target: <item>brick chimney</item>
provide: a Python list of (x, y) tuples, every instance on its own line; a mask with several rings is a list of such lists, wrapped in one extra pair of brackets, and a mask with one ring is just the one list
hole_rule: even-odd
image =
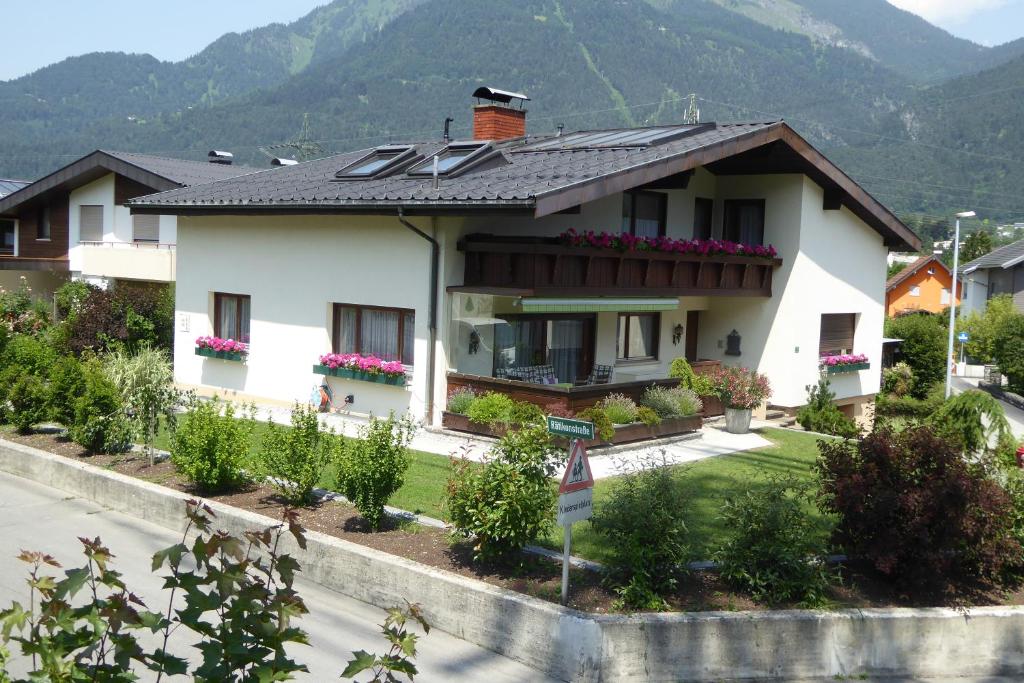
[[(479, 100), (488, 100), (488, 102), (473, 105), (473, 139), (478, 140), (502, 140), (526, 136), (526, 111), (521, 105), (529, 98), (524, 95), (485, 87), (480, 87), (472, 95)], [(512, 100), (519, 100), (519, 108), (512, 106)]]
[(482, 104), (473, 106), (473, 137), (477, 140), (501, 140), (526, 136), (526, 110), (512, 108), (496, 104)]

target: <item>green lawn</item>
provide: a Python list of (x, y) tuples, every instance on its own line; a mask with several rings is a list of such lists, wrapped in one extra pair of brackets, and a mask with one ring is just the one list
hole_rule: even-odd
[[(800, 480), (813, 483), (814, 477), (811, 467), (817, 455), (817, 437), (789, 430), (769, 429), (762, 433), (775, 445), (762, 449), (714, 457), (691, 464), (676, 466), (674, 470), (687, 497), (686, 523), (691, 536), (690, 543), (695, 558), (707, 558), (723, 537), (724, 531), (718, 512), (723, 500), (747, 482), (769, 473), (791, 474)], [(389, 502), (392, 506), (444, 520), (448, 516), (443, 509), (443, 494), (451, 469), (448, 457), (412, 450), (412, 463), (404, 485)], [(588, 521), (574, 525), (573, 554), (597, 561), (606, 560), (606, 551)], [(595, 507), (599, 507), (615, 485), (615, 478), (598, 480), (594, 492)], [(539, 542), (545, 546), (559, 551), (562, 547), (562, 528), (557, 527)], [(808, 505), (808, 511), (819, 523), (820, 532), (824, 537), (828, 533), (829, 523), (813, 505)], [(336, 470), (332, 464), (321, 479), (321, 487), (334, 489)], [(262, 422), (258, 424), (253, 436), (253, 454), (268, 426)], [(169, 446), (166, 431), (157, 438), (157, 447), (165, 449)]]
[[(813, 483), (815, 478), (811, 467), (817, 455), (817, 437), (787, 430), (769, 429), (762, 434), (776, 445), (767, 448), (713, 457), (691, 464), (676, 466), (675, 470), (681, 486), (687, 494), (688, 506), (685, 516), (694, 558), (709, 559), (712, 550), (724, 536), (725, 531), (718, 514), (722, 501), (731, 493), (748, 482), (768, 473), (791, 474), (801, 480)], [(603, 561), (607, 556), (599, 538), (588, 521), (573, 526), (573, 554), (597, 561)], [(615, 484), (615, 478), (598, 480), (593, 498), (598, 509)], [(558, 550), (562, 549), (562, 527), (557, 528), (541, 541), (542, 545)], [(829, 523), (813, 505), (808, 505), (808, 512), (817, 520), (822, 537), (828, 534)]]

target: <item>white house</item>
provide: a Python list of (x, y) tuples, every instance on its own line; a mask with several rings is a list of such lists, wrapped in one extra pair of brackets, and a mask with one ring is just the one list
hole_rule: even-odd
[(1024, 239), (997, 249), (964, 265), (961, 270), (963, 281), (963, 301), (961, 314), (965, 316), (974, 311), (983, 312), (990, 297), (1002, 294), (1009, 294), (1013, 296), (1015, 307), (1024, 314)]
[[(673, 358), (748, 366), (768, 374), (774, 388), (771, 404), (791, 409), (806, 403), (807, 386), (816, 382), (822, 353), (864, 353), (871, 368), (832, 377), (839, 404), (854, 416), (879, 390), (887, 252), (919, 250), (920, 240), (892, 214), (782, 122), (682, 125), (526, 136), (526, 112), (512, 104), (518, 95), (482, 89), (475, 94), (492, 101), (474, 108), (475, 139), (388, 145), (132, 200), (132, 213), (178, 215), (178, 268), (175, 370), (178, 383), (211, 393), (278, 402), (305, 401), (323, 378), (313, 370), (321, 354), (331, 352), (368, 354), (405, 364), (410, 379), (404, 388), (330, 376), (336, 398), (350, 396), (352, 412), (381, 414), (394, 409), (437, 423), (451, 386), (504, 389), (539, 402), (550, 392), (609, 378), (608, 392), (666, 377)], [(569, 244), (568, 230), (662, 238), (663, 251), (610, 249)], [(196, 354), (196, 337), (211, 335), (250, 343), (244, 363)], [(717, 247), (710, 239), (744, 244), (761, 255), (679, 253)]]
[(13, 287), (23, 275), (38, 293), (49, 293), (71, 277), (104, 286), (116, 281), (167, 283), (175, 280), (176, 217), (172, 216), (144, 215), (132, 216), (124, 204), (128, 199), (157, 191), (214, 181), (256, 171), (252, 168), (229, 165), (224, 157), (213, 156), (210, 163), (131, 153), (98, 150), (34, 182), (22, 184), (0, 198), (0, 286)]

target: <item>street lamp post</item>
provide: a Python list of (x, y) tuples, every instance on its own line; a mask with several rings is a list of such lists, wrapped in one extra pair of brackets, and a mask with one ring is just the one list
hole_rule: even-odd
[(946, 368), (945, 399), (949, 398), (951, 394), (951, 387), (954, 345), (957, 287), (960, 228), (960, 219), (976, 216), (975, 211), (967, 211), (956, 214), (955, 234), (953, 242), (954, 250), (954, 257), (952, 275), (952, 285), (950, 305), (950, 312)]

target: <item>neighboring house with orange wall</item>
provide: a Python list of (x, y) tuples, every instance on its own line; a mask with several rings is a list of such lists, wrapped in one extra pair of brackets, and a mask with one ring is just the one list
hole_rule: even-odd
[[(940, 312), (950, 306), (952, 283), (952, 272), (935, 255), (922, 257), (889, 279), (886, 284), (886, 315), (890, 317), (907, 312), (917, 311)], [(956, 303), (960, 303), (959, 290)]]

